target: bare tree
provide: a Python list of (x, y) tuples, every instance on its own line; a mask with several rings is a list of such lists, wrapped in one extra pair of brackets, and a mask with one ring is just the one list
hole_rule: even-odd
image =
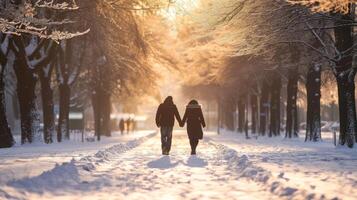
[(9, 36), (4, 34), (0, 34), (1, 38), (0, 59), (0, 70), (1, 68), (0, 75), (0, 139), (0, 148), (3, 148), (10, 147), (14, 144), (14, 140), (6, 117), (6, 113), (5, 94), (5, 82), (4, 78), (5, 74), (5, 71), (7, 67), (12, 67), (13, 61), (12, 63), (9, 59)]

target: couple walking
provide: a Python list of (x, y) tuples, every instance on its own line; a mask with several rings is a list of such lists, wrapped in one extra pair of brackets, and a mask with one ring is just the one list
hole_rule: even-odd
[(196, 100), (191, 100), (186, 107), (184, 116), (181, 121), (180, 115), (176, 106), (173, 102), (173, 98), (170, 96), (168, 96), (163, 103), (159, 105), (156, 115), (156, 124), (160, 129), (161, 133), (162, 155), (169, 155), (171, 147), (172, 133), (174, 125), (175, 117), (181, 127), (183, 127), (187, 121), (187, 132), (190, 143), (191, 149), (191, 155), (196, 155), (196, 148), (199, 142), (199, 140), (203, 138), (203, 134), (202, 127), (206, 127), (201, 107)]

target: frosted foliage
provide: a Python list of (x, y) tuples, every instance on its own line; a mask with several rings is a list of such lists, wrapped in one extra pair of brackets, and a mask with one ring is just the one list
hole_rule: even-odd
[(55, 22), (52, 18), (46, 18), (39, 16), (39, 9), (46, 9), (52, 12), (63, 10), (69, 11), (78, 9), (77, 3), (73, 0), (71, 0), (69, 4), (68, 2), (56, 3), (53, 0), (49, 1), (39, 0), (35, 3), (31, 3), (27, 1), (19, 5), (9, 4), (11, 3), (5, 4), (4, 2), (0, 9), (0, 32), (7, 33), (19, 35), (25, 33), (31, 34), (42, 38), (46, 38), (51, 39), (56, 41), (73, 38), (87, 33), (89, 30), (81, 32), (77, 32), (73, 33), (66, 31), (60, 31), (53, 28), (50, 29), (49, 27), (64, 25), (73, 22), (67, 19), (63, 19)]
[[(201, 3), (194, 16), (201, 25), (208, 30), (204, 32), (208, 36), (213, 32), (222, 35), (214, 41), (221, 46), (226, 46), (226, 51), (231, 51), (231, 56), (252, 55), (259, 55), (264, 57), (269, 61), (273, 60), (276, 51), (271, 49), (278, 49), (287, 43), (292, 41), (302, 43), (310, 36), (300, 31), (306, 28), (303, 23), (297, 22), (304, 15), (304, 9), (296, 7), (292, 7), (291, 4), (284, 0), (276, 1), (256, 1), (252, 0), (240, 1), (224, 0), (220, 1), (208, 0)], [(205, 34), (202, 34), (202, 38)], [(280, 60), (284, 58), (283, 56)], [(284, 57), (288, 58), (289, 56)]]
[(55, 31), (50, 34), (51, 35), (44, 36), (42, 37), (47, 37), (52, 39), (56, 41), (62, 40), (69, 39), (79, 36), (84, 35), (90, 31), (89, 29), (83, 32), (77, 32), (73, 33), (66, 31)]
[(338, 12), (347, 13), (349, 9), (349, 4), (352, 3), (356, 3), (357, 1), (355, 0), (286, 0), (289, 2), (295, 4), (300, 4), (306, 6), (308, 6), (312, 11), (317, 12), (332, 12), (330, 11)]
[(71, 4), (66, 2), (59, 3), (55, 3), (54, 0), (49, 1), (45, 1), (39, 0), (36, 2), (36, 6), (38, 7), (45, 8), (50, 8), (60, 10), (75, 10), (79, 8), (76, 3), (75, 0), (72, 0)]

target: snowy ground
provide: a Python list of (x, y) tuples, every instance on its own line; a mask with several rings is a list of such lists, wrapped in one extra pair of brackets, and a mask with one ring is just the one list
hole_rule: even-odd
[[(246, 140), (239, 134), (226, 132), (220, 135), (213, 133), (206, 133), (206, 137), (199, 145), (197, 156), (191, 156), (188, 141), (183, 131), (175, 131), (171, 156), (160, 156), (160, 140), (159, 135), (148, 132), (123, 137), (119, 136), (110, 138), (99, 145), (95, 144), (80, 148), (72, 144), (54, 146), (53, 151), (49, 153), (48, 146), (40, 145), (36, 147), (18, 147), (8, 150), (0, 150), (0, 199), (136, 199), (276, 199), (357, 199), (357, 177), (356, 173), (357, 165), (357, 153), (356, 149), (335, 148), (331, 142), (311, 143), (305, 143), (298, 139), (290, 140), (262, 138)], [(13, 176), (6, 176), (12, 170)], [(55, 151), (57, 156), (53, 157)]]
[[(313, 142), (304, 142), (303, 138), (290, 139), (261, 137), (257, 139), (252, 139), (246, 140), (242, 134), (223, 131), (223, 134), (209, 133), (211, 139), (228, 147), (236, 150), (240, 154), (248, 156), (253, 165), (260, 167), (270, 172), (273, 179), (283, 185), (299, 192), (304, 192), (308, 196), (316, 198), (337, 199), (357, 199), (357, 148), (351, 149), (344, 147), (334, 146), (332, 138), (334, 134), (327, 132), (323, 133), (323, 141), (315, 143)], [(273, 185), (265, 185), (269, 188)]]
[(36, 176), (47, 170), (52, 169), (57, 164), (69, 161), (73, 158), (80, 158), (84, 156), (96, 153), (100, 149), (108, 148), (120, 142), (127, 142), (136, 138), (146, 136), (155, 132), (152, 129), (147, 131), (140, 131), (122, 136), (117, 132), (113, 133), (113, 136), (109, 138), (103, 137), (100, 142), (86, 142), (82, 143), (80, 140), (73, 137), (71, 141), (65, 141), (61, 143), (56, 143), (48, 145), (44, 143), (20, 145), (18, 142), (15, 147), (6, 149), (0, 149), (0, 184), (10, 180), (19, 179), (26, 177), (31, 177)]

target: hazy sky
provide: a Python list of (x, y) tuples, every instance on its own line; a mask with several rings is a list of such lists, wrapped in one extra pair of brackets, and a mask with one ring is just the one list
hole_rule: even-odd
[(188, 13), (197, 7), (200, 0), (175, 0), (173, 4), (169, 8), (165, 10), (164, 15), (165, 17), (171, 21), (175, 21), (178, 15), (184, 15)]

